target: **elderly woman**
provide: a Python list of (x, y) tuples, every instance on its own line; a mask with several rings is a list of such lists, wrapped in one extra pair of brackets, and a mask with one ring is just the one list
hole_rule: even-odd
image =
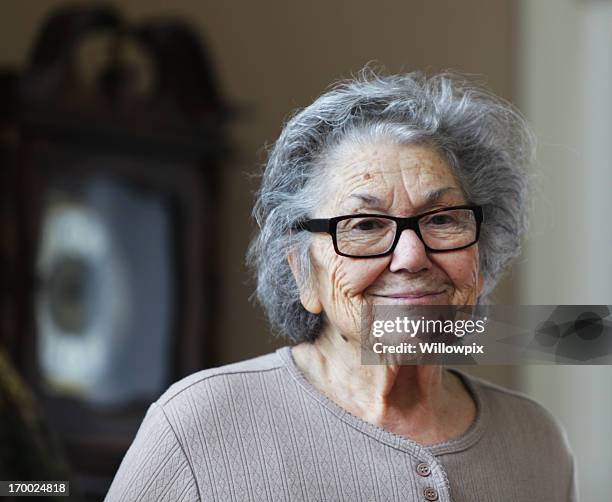
[[(568, 501), (576, 499), (573, 460), (563, 430), (548, 412), (529, 398), (440, 365), (360, 365), (359, 325), (362, 308), (374, 305), (473, 305), (484, 301), (510, 260), (517, 255), (526, 226), (527, 165), (532, 155), (532, 139), (521, 117), (507, 103), (456, 77), (414, 74), (380, 77), (369, 73), (337, 85), (290, 119), (270, 153), (254, 212), (259, 229), (247, 256), (257, 275), (257, 295), (274, 329), (292, 344), (255, 359), (197, 373), (173, 385), (149, 410), (107, 496), (107, 500), (252, 501)], [(452, 232), (436, 231), (450, 222), (459, 222)]]

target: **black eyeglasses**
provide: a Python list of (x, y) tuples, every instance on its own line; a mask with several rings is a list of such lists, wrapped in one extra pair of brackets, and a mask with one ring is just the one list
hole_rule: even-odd
[(331, 234), (335, 251), (338, 255), (355, 258), (369, 258), (387, 256), (393, 252), (404, 229), (413, 230), (422, 242), (428, 252), (444, 252), (460, 250), (475, 244), (478, 240), (483, 219), (483, 212), (481, 206), (465, 205), (444, 208), (405, 218), (376, 214), (361, 214), (340, 216), (327, 219), (312, 219), (298, 223), (293, 229), (314, 232), (322, 232)]

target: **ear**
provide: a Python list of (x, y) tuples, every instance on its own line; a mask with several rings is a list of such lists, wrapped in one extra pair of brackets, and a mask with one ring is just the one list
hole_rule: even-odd
[[(318, 293), (312, 285), (312, 284), (300, 287), (300, 300), (304, 308), (308, 311), (314, 314), (320, 314), (323, 309), (322, 305), (319, 299)], [(288, 262), (294, 277), (298, 286), (302, 282), (297, 267), (295, 256), (291, 253), (288, 257)]]

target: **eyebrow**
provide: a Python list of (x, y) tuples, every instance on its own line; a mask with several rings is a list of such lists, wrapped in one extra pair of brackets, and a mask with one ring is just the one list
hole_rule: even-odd
[(361, 194), (352, 194), (348, 197), (358, 199), (366, 205), (371, 207), (374, 209), (382, 209), (384, 204), (383, 204), (382, 200), (377, 197), (371, 195)]
[[(426, 193), (423, 203), (419, 205), (419, 207), (431, 205), (438, 201), (445, 194), (450, 191), (458, 191), (458, 187), (449, 186), (437, 188)], [(359, 200), (373, 209), (381, 210), (384, 209), (384, 202), (379, 198), (373, 195), (356, 193), (350, 195), (349, 198), (354, 198)]]
[(447, 193), (450, 191), (459, 191), (458, 187), (449, 186), (443, 187), (435, 189), (431, 191), (426, 194), (424, 203), (422, 205), (424, 206), (431, 205), (435, 203)]

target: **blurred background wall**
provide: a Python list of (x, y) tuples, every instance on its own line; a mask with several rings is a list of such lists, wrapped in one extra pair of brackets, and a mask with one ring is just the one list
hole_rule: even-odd
[[(252, 194), (258, 183), (252, 178), (266, 158), (264, 146), (274, 141), (289, 111), (308, 104), (335, 79), (348, 76), (373, 60), (391, 72), (422, 70), (432, 72), (449, 69), (478, 75), (491, 90), (517, 104), (534, 125), (540, 145), (537, 169), (541, 187), (536, 199), (531, 234), (522, 257), (495, 293), (498, 303), (599, 303), (612, 304), (612, 236), (610, 218), (612, 212), (610, 156), (612, 65), (609, 55), (612, 39), (609, 28), (612, 17), (609, 3), (572, 0), (513, 1), (509, 0), (477, 0), (429, 2), (356, 1), (266, 2), (204, 2), (193, 0), (125, 0), (115, 5), (131, 20), (170, 15), (185, 18), (197, 30), (208, 47), (224, 96), (248, 111), (231, 126), (231, 135), (238, 152), (221, 172), (220, 225), (226, 229), (216, 244), (219, 261), (218, 326), (214, 335), (214, 360), (218, 365), (265, 353), (284, 343), (272, 337), (261, 312), (247, 300), (254, 288), (244, 266), (244, 255), (253, 229), (250, 219)], [(527, 392), (548, 405), (566, 427), (577, 454), (583, 499), (602, 500), (601, 493), (612, 494), (609, 472), (612, 467), (612, 405), (610, 368), (490, 367), (473, 371), (498, 383)], [(24, 65), (36, 30), (50, 10), (64, 3), (56, 0), (27, 1), (5, 0), (2, 5), (0, 64)]]
[[(520, 35), (517, 46), (519, 83), (516, 88), (517, 103), (534, 127), (539, 143), (536, 170), (538, 181), (529, 238), (517, 267), (517, 301), (527, 304), (612, 304), (612, 165), (612, 60), (609, 55), (612, 44), (612, 3), (595, 1), (545, 0), (534, 2), (526, 0), (520, 3), (518, 28)], [(520, 388), (537, 399), (558, 417), (564, 425), (576, 454), (581, 494), (584, 500), (607, 500), (612, 498), (612, 434), (609, 427), (612, 422), (612, 367), (566, 366), (549, 367), (532, 365), (520, 369)]]

